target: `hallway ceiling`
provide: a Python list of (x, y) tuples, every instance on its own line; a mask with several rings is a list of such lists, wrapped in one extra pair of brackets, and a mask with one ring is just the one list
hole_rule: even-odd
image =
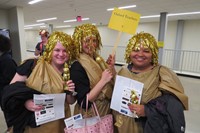
[[(24, 24), (26, 25), (37, 24), (36, 20), (40, 19), (44, 19), (48, 18), (57, 17), (57, 20), (45, 21), (46, 25), (53, 24), (53, 27), (66, 25), (70, 25), (73, 27), (80, 24), (85, 23), (95, 23), (98, 25), (107, 25), (109, 21), (112, 12), (107, 10), (107, 8), (110, 8), (131, 5), (136, 5), (137, 7), (129, 9), (126, 9), (141, 14), (141, 16), (158, 15), (162, 12), (166, 12), (169, 14), (177, 13), (194, 12), (200, 12), (200, 0), (44, 0), (40, 2), (33, 5), (29, 5), (28, 2), (31, 0), (0, 0), (0, 9), (7, 10), (12, 8), (16, 6), (23, 7), (24, 17)], [(167, 17), (169, 21), (180, 20), (196, 19), (200, 19), (200, 13), (195, 15), (171, 16)], [(63, 20), (75, 19), (77, 16), (81, 16), (84, 18), (91, 18), (87, 21), (78, 22), (64, 23)], [(147, 18), (145, 19), (141, 19), (139, 23), (148, 22), (152, 22), (159, 21), (159, 18)]]

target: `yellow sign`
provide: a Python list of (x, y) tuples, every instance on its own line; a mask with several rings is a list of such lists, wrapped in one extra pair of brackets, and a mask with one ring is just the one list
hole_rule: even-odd
[(120, 31), (125, 32), (131, 34), (135, 34), (136, 30), (137, 29), (140, 18), (140, 14), (130, 11), (126, 10), (118, 9), (116, 7), (114, 11), (113, 9), (112, 15), (110, 19), (110, 21), (108, 25), (109, 28)]
[(158, 46), (159, 48), (163, 48), (164, 46), (164, 42), (160, 41), (158, 41)]

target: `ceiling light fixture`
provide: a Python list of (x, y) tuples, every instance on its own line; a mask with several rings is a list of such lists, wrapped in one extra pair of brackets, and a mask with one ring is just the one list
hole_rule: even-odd
[[(135, 5), (130, 5), (128, 6), (118, 7), (118, 9), (124, 9), (133, 8), (137, 6)], [(111, 11), (115, 9), (114, 8), (111, 8), (107, 9), (107, 11)]]
[(68, 22), (76, 22), (78, 20), (74, 19), (71, 19), (73, 20), (67, 20), (63, 21), (67, 23)]
[(153, 18), (160, 17), (160, 15), (152, 15), (148, 16), (142, 16), (139, 18)]
[[(191, 15), (200, 14), (200, 12), (187, 12), (185, 13), (173, 13), (166, 15), (169, 16), (174, 16), (187, 15)], [(160, 17), (160, 15), (152, 15), (148, 16), (142, 16), (140, 17), (141, 19), (146, 18), (153, 18)]]
[(37, 24), (27, 25), (23, 26), (26, 28), (27, 27), (31, 27), (38, 26), (45, 25), (45, 23), (39, 23)]
[(44, 25), (39, 27), (44, 28), (47, 26)]
[(200, 12), (187, 12), (185, 13), (176, 13), (168, 14), (168, 16), (176, 16), (185, 15), (189, 15), (200, 14)]
[(30, 4), (34, 4), (39, 2), (43, 0), (33, 0), (27, 3)]
[(62, 26), (57, 26), (54, 28), (67, 28), (72, 26), (70, 25), (66, 25)]
[(52, 17), (54, 18), (50, 18), (38, 20), (35, 22), (40, 22), (53, 20), (57, 19), (57, 17)]
[[(65, 23), (70, 22), (77, 22), (77, 19), (73, 19), (71, 20), (66, 20), (64, 21)], [(82, 18), (82, 21), (89, 20), (89, 18)]]
[(24, 28), (25, 30), (29, 29), (33, 29), (33, 27), (26, 27)]

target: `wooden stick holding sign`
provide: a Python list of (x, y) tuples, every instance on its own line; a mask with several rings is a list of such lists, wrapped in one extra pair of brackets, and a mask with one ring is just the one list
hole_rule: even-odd
[(122, 32), (120, 32), (122, 31), (118, 32), (118, 35), (115, 43), (112, 51), (112, 56), (114, 56), (116, 52), (120, 39)]
[(112, 13), (112, 15), (109, 22), (108, 27), (112, 29), (117, 30), (119, 31), (116, 41), (113, 48), (112, 55), (113, 56), (116, 52), (120, 39), (122, 31), (123, 32), (125, 32), (131, 34), (135, 34), (136, 30), (137, 29), (140, 18), (140, 14), (126, 10), (119, 9), (115, 8)]

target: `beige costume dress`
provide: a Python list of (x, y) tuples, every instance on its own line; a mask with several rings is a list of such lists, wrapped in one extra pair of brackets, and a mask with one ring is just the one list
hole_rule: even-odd
[[(43, 93), (50, 94), (60, 93), (64, 93), (63, 86), (63, 81), (61, 75), (58, 74), (58, 73), (50, 64), (43, 60), (41, 60), (35, 67), (30, 75), (27, 80), (26, 83), (27, 86)], [(64, 123), (64, 119), (65, 118), (61, 119), (50, 122), (43, 124), (36, 128), (34, 128), (26, 127), (25, 132), (23, 133), (64, 133), (64, 129), (65, 127)], [(66, 103), (65, 108), (65, 117), (67, 118), (71, 116), (69, 105), (69, 104)]]
[[(89, 79), (90, 85), (90, 89), (91, 89), (98, 83), (101, 78), (101, 76), (103, 71), (100, 67), (96, 61), (86, 54), (82, 53), (78, 59), (77, 59), (78, 61), (82, 66), (85, 70)], [(110, 102), (112, 94), (113, 86), (111, 83), (107, 83), (104, 87), (100, 94), (98, 96), (95, 102), (96, 105), (100, 116), (103, 116), (107, 114), (111, 113), (110, 106)], [(77, 114), (81, 112), (80, 105), (76, 104), (74, 114)], [(88, 115), (91, 116), (93, 115), (92, 109), (91, 107), (88, 111)], [(85, 114), (85, 112), (83, 111), (84, 113), (82, 114)]]
[[(149, 102), (151, 100), (156, 98), (161, 95), (161, 90), (168, 91), (176, 95), (180, 101), (181, 101), (185, 108), (186, 109), (188, 109), (188, 98), (184, 93), (183, 87), (182, 87), (181, 83), (175, 73), (163, 66), (157, 66), (153, 68), (153, 69), (146, 72), (136, 74), (129, 71), (127, 67), (128, 66), (123, 66), (119, 72), (118, 75), (119, 75), (133, 79), (138, 81), (144, 83), (144, 86), (141, 100), (141, 104), (145, 104)], [(124, 133), (143, 133), (143, 131), (141, 123), (137, 122), (135, 122), (135, 119), (121, 114), (115, 111), (113, 111), (114, 118), (116, 122), (121, 123), (118, 125), (120, 125), (115, 132)]]

